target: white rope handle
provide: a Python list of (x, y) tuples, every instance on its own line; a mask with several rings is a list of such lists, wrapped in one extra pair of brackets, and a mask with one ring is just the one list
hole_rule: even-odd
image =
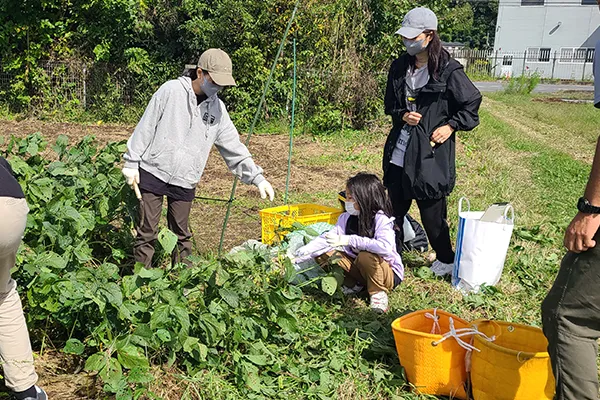
[(479, 352), (481, 351), (471, 344), (464, 341), (461, 337), (478, 335), (483, 337), (486, 341), (494, 341), (496, 336), (489, 337), (475, 328), (465, 328), (455, 329), (454, 322), (452, 316), (449, 319), (449, 327), (450, 331), (443, 335), (441, 339), (432, 343), (433, 346), (437, 346), (448, 338), (453, 337), (461, 347), (468, 351), (472, 351), (474, 350)]
[(458, 210), (459, 216), (461, 212), (462, 214), (462, 205), (463, 201), (466, 201), (467, 203), (468, 208), (467, 212), (470, 212), (470, 206), (471, 208), (470, 202), (467, 197), (461, 197), (459, 201), (459, 203)]
[(433, 308), (433, 314), (429, 313), (425, 313), (425, 317), (428, 318), (432, 319), (434, 322), (431, 330), (431, 334), (441, 334), (441, 329), (439, 323), (439, 317), (437, 314), (437, 308)]

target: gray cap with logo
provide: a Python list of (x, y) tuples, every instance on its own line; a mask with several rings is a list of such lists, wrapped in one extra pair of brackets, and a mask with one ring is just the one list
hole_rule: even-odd
[(438, 25), (438, 21), (436, 15), (430, 9), (423, 7), (419, 7), (413, 9), (406, 14), (403, 20), (401, 28), (396, 33), (408, 39), (412, 39), (418, 36), (425, 31), (430, 30), (437, 31)]

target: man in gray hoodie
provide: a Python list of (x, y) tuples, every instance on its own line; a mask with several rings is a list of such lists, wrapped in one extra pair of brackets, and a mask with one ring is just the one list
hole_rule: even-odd
[(263, 170), (255, 164), (248, 149), (244, 146), (224, 104), (216, 94), (225, 87), (237, 85), (232, 76), (232, 64), (228, 55), (220, 49), (209, 49), (201, 55), (196, 69), (189, 74), (164, 83), (153, 96), (127, 144), (123, 173), (129, 185), (138, 184), (142, 195), (141, 214), (144, 218), (139, 221), (134, 247), (134, 260), (150, 267), (154, 253), (154, 245), (157, 238), (157, 228), (162, 210), (163, 195), (167, 197), (168, 205), (167, 221), (169, 229), (178, 236), (178, 244), (172, 255), (173, 262), (185, 262), (191, 253), (191, 235), (188, 222), (196, 187), (202, 176), (212, 145), (216, 146), (231, 172), (238, 176), (244, 183), (257, 185), (263, 200), (268, 195), (272, 202), (274, 195), (273, 188), (263, 176)]

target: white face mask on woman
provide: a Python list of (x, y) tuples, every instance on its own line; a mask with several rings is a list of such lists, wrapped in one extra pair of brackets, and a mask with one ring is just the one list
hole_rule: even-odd
[(356, 209), (354, 203), (355, 202), (347, 201), (345, 203), (345, 210), (351, 215), (355, 216), (359, 215), (359, 210)]

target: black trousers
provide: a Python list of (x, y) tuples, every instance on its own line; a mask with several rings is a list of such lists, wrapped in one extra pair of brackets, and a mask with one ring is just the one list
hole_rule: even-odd
[[(422, 224), (426, 232), (429, 242), (436, 253), (437, 259), (443, 263), (450, 264), (454, 262), (455, 254), (452, 247), (447, 219), (447, 197), (439, 199), (415, 200), (420, 210)], [(412, 205), (413, 199), (406, 199), (401, 179), (402, 175), (402, 168), (391, 164), (389, 172), (392, 178), (387, 186), (397, 224), (401, 229), (403, 220)], [(403, 230), (399, 229), (398, 235), (403, 239)], [(403, 241), (396, 241), (402, 243)]]

